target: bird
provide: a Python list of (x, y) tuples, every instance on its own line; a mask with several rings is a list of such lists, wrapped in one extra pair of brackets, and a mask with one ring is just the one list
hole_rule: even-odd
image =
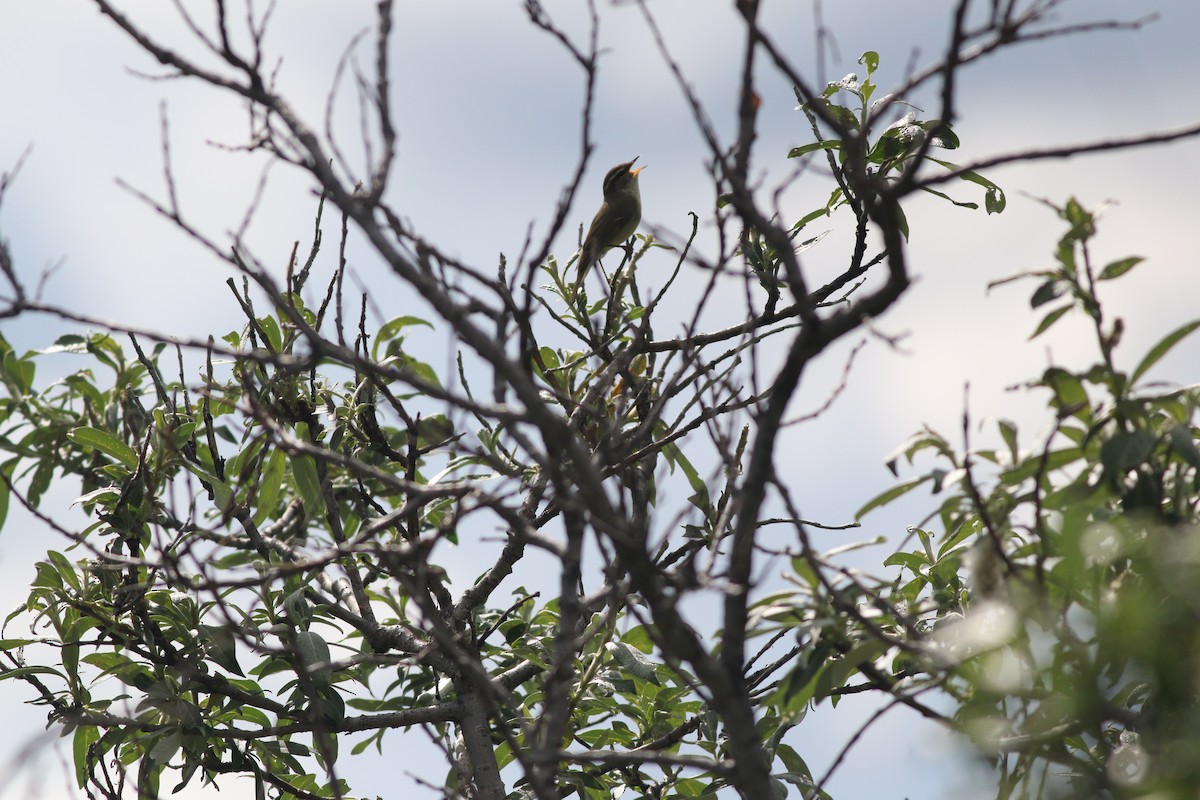
[(573, 296), (577, 297), (592, 266), (611, 248), (622, 244), (634, 234), (641, 220), (641, 201), (637, 175), (647, 167), (632, 168), (638, 157), (633, 160), (616, 165), (607, 172), (603, 184), (603, 203), (594, 218), (585, 237), (576, 267), (577, 275)]

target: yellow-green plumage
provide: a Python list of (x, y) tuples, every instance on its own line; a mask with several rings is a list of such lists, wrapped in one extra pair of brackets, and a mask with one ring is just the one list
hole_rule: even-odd
[(604, 201), (589, 227), (576, 266), (577, 276), (573, 294), (577, 296), (590, 269), (609, 249), (623, 243), (633, 235), (639, 225), (641, 216), (641, 203), (638, 182), (638, 174), (644, 167), (633, 170), (637, 157), (629, 162), (619, 164), (608, 171), (603, 184)]

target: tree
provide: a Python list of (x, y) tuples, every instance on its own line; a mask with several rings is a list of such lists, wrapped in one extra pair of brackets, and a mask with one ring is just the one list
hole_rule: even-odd
[[(1132, 370), (1120, 369), (1115, 353), (1125, 330), (1123, 320), (1107, 316), (1099, 289), (1139, 265), (1141, 257), (1126, 257), (1098, 266), (1091, 251), (1098, 217), (1072, 199), (1056, 210), (1068, 227), (1055, 249), (1055, 267), (1018, 276), (1038, 282), (1030, 302), (1035, 309), (1054, 304), (1034, 331), (1038, 337), (1068, 315), (1083, 315), (1094, 336), (1098, 361), (1081, 370), (1052, 366), (1026, 388), (1049, 391), (1050, 431), (1023, 445), (1016, 426), (1007, 419), (997, 424), (1003, 448), (973, 448), (969, 420), (964, 416), (961, 450), (934, 430), (920, 431), (901, 449), (905, 458), (932, 449), (942, 464), (867, 504), (865, 511), (929, 481), (950, 489), (936, 513), (942, 537), (918, 528), (919, 549), (893, 554), (885, 563), (901, 566), (904, 576), (892, 586), (888, 608), (906, 610), (922, 642), (899, 672), (938, 682), (958, 704), (954, 722), (996, 764), (1000, 796), (1189, 796), (1200, 779), (1200, 767), (1190, 750), (1197, 694), (1194, 654), (1195, 619), (1188, 574), (1193, 570), (1200, 495), (1200, 458), (1195, 427), (1198, 395), (1195, 387), (1167, 387), (1145, 380), (1148, 371), (1200, 325), (1200, 319), (1175, 328), (1141, 356)], [(981, 462), (994, 473), (980, 477)], [(927, 671), (930, 657), (941, 669)]]
[[(1073, 201), (1058, 210), (1070, 227), (1035, 295), (1035, 306), (1057, 301), (1043, 328), (1078, 310), (1093, 320), (1103, 359), (1094, 370), (1047, 372), (1065, 450), (1021, 451), (1014, 426), (1001, 427), (1011, 453), (955, 452), (948, 439), (923, 431), (905, 454), (933, 448), (950, 463), (863, 506), (863, 514), (930, 480), (951, 489), (940, 510), (941, 540), (921, 529), (919, 549), (894, 553), (871, 578), (818, 551), (773, 453), (804, 371), (833, 344), (900, 302), (908, 286), (906, 201), (920, 191), (993, 214), (1007, 203), (987, 166), (1192, 137), (1200, 128), (1049, 151), (1026, 151), (960, 167), (934, 154), (959, 147), (953, 128), (961, 66), (1018, 43), (1077, 31), (1051, 24), (1052, 2), (956, 8), (948, 51), (885, 96), (878, 93), (879, 56), (864, 52), (858, 75), (815, 87), (761, 25), (757, 2), (738, 3), (747, 48), (734, 141), (724, 143), (681, 73), (680, 88), (711, 151), (721, 251), (715, 255), (644, 236), (607, 258), (611, 276), (574, 298), (571, 259), (552, 254), (591, 156), (589, 112), (600, 60), (595, 35), (581, 46), (535, 1), (525, 5), (531, 23), (557, 40), (584, 75), (585, 113), (580, 164), (540, 248), (489, 267), (460, 262), (412, 228), (388, 197), (398, 142), (388, 82), (393, 3), (379, 2), (370, 75), (346, 59), (360, 93), (364, 168), (275, 91), (265, 36), (270, 10), (236, 22), (219, 1), (211, 26), (179, 13), (207, 54), (194, 59), (161, 43), (106, 0), (95, 6), (171, 74), (243, 99), (252, 131), (245, 145), (312, 177), (315, 226), (306, 255), (294, 248), (282, 280), (236, 235), (226, 243), (197, 228), (181, 210), (166, 159), (167, 198), (145, 202), (244, 276), (230, 285), (245, 328), (201, 343), (115, 328), (63, 337), (53, 346), (88, 355), (109, 377), (84, 369), (45, 388), (35, 384), (37, 357), (1, 343), (4, 500), (21, 502), (68, 543), (40, 561), (27, 604), (9, 619), (41, 633), (5, 634), (3, 678), (22, 681), (73, 738), (77, 781), (95, 796), (157, 796), (162, 788), (248, 775), (260, 796), (349, 797), (341, 746), (395, 748), (397, 739), (423, 729), (445, 754), (446, 782), (428, 793), (477, 798), (611, 797), (623, 788), (645, 797), (828, 795), (786, 736), (813, 704), (871, 691), (972, 736), (1001, 768), (1001, 794), (1036, 793), (1052, 765), (1068, 765), (1077, 795), (1183, 790), (1200, 767), (1171, 755), (1194, 729), (1190, 660), (1170, 660), (1169, 642), (1191, 641), (1188, 597), (1170, 620), (1172, 640), (1143, 635), (1177, 586), (1165, 537), (1187, 540), (1197, 492), (1192, 393), (1137, 394), (1144, 371), (1195, 326), (1178, 329), (1125, 377), (1111, 356), (1122, 330), (1105, 319), (1096, 286), (1136, 266), (1131, 258), (1094, 271), (1087, 248), (1095, 217)], [(814, 140), (784, 155), (829, 180), (829, 201), (792, 221), (767, 210), (751, 180), (759, 98), (755, 77), (761, 60), (791, 82)], [(345, 251), (364, 245), (433, 311), (372, 322), (371, 297), (347, 298)], [(645, 293), (635, 271), (646, 260), (702, 266), (708, 283), (682, 335), (655, 333), (673, 283)], [(800, 260), (824, 218), (845, 220), (852, 242), (841, 274), (818, 288)], [(413, 328), (446, 328), (461, 345), (453, 371), (438, 371), (409, 342)], [(80, 481), (86, 526), (63, 524), (41, 502), (56, 475)], [(0, 248), (8, 295), (2, 314), (80, 315), (40, 302)], [(766, 553), (789, 558), (791, 585), (768, 592), (755, 567)], [(448, 566), (451, 551), (484, 547), (489, 561), (473, 575)], [(937, 84), (941, 107), (931, 116), (900, 104), (926, 84)], [(732, 324), (706, 328), (700, 322), (733, 291), (742, 303)], [(985, 458), (1004, 466), (991, 489), (976, 465)], [(767, 546), (762, 531), (789, 530), (785, 548)], [(329, 213), (336, 216), (337, 255), (324, 245)], [(957, 705), (948, 715), (926, 697), (937, 693)], [(953, 197), (964, 181), (981, 204)], [(976, 585), (963, 583), (968, 552)]]

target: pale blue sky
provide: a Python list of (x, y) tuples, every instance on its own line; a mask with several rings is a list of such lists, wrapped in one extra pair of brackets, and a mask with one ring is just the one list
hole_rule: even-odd
[[(1009, 193), (1009, 211), (998, 217), (957, 209), (931, 198), (910, 204), (911, 263), (920, 280), (900, 306), (876, 323), (882, 333), (905, 336), (900, 353), (874, 339), (859, 357), (844, 396), (816, 423), (789, 429), (779, 458), (808, 517), (838, 524), (892, 480), (881, 463), (895, 445), (925, 422), (952, 434), (960, 424), (964, 384), (970, 382), (973, 416), (1011, 416), (1033, 431), (1043, 422), (1035, 399), (1013, 396), (1004, 387), (1034, 377), (1050, 362), (1092, 357), (1083, 328), (1067, 325), (1046, 340), (1024, 342), (1036, 322), (1021, 286), (984, 294), (988, 280), (1047, 264), (1060, 230), (1050, 212), (1021, 193), (1060, 201), (1075, 193), (1088, 206), (1118, 200), (1102, 221), (1099, 258), (1148, 257), (1110, 301), (1130, 329), (1122, 352), (1128, 364), (1165, 332), (1196, 315), (1200, 284), (1193, 251), (1200, 142), (989, 171)], [(114, 184), (115, 176), (162, 197), (159, 103), (167, 102), (179, 195), (193, 221), (218, 238), (238, 226), (262, 166), (253, 158), (216, 149), (207, 142), (240, 143), (246, 127), (239, 106), (191, 83), (144, 81), (129, 72), (157, 70), (84, 0), (0, 0), (0, 168), (10, 167), (29, 142), (35, 149), (0, 212), (0, 228), (26, 278), (59, 264), (46, 285), (46, 298), (89, 314), (185, 336), (219, 335), (240, 325), (225, 284), (229, 271)], [(578, 156), (582, 74), (555, 43), (526, 23), (517, 1), (452, 0), (440, 3), (398, 3), (393, 81), (400, 148), (393, 201), (429, 240), (483, 270), (518, 254), (528, 231), (541, 237)], [(1159, 12), (1163, 17), (1140, 32), (1108, 32), (1020, 47), (962, 72), (958, 160), (1181, 125), (1200, 119), (1199, 6), (1190, 2), (1077, 0), (1061, 8), (1063, 21)], [(689, 211), (712, 214), (703, 143), (633, 4), (600, 3), (603, 59), (592, 136), (598, 148), (558, 253), (571, 253), (575, 226), (591, 218), (606, 167), (640, 154), (645, 224), (670, 237), (687, 231)], [(830, 788), (837, 797), (973, 797), (935, 729), (898, 712), (865, 736)], [(864, 49), (881, 53), (880, 86), (900, 81), (911, 58), (927, 64), (947, 38), (949, 2), (858, 2), (823, 3), (840, 55), (825, 78), (863, 71), (854, 62)], [(281, 2), (269, 44), (283, 57), (279, 85), (320, 130), (334, 65), (352, 35), (371, 24), (373, 3)], [(741, 45), (731, 3), (712, 0), (656, 0), (651, 5), (676, 56), (721, 133), (731, 131)], [(282, 271), (291, 243), (311, 236), (311, 183), (278, 168), (247, 239)], [(764, 70), (762, 128), (755, 162), (769, 188), (787, 175), (786, 150), (809, 139), (788, 87)], [(38, 554), (61, 543), (33, 527), (9, 525), (0, 535), (0, 606), (19, 603)], [(857, 700), (809, 718), (794, 734), (797, 748), (819, 772), (875, 703)], [(811, 77), (814, 60), (809, 2), (765, 0), (767, 28)], [(855, 337), (814, 367), (796, 401), (797, 416), (822, 406)], [(386, 759), (362, 758), (360, 792), (392, 798), (414, 796)], [(895, 535), (930, 510), (928, 496), (870, 518), (856, 538)], [(415, 301), (356, 250), (351, 261), (379, 304), (407, 309)], [(13, 731), (39, 732), (43, 713), (24, 706), (20, 687), (0, 682), (0, 707)], [(5, 321), (3, 334), (20, 349), (45, 346), (64, 328), (51, 320)], [(833, 276), (846, 259), (835, 234), (804, 258), (816, 281)], [(169, 3), (128, 5), (174, 46), (183, 42)], [(796, 219), (823, 200), (829, 188), (800, 184), (783, 195), (783, 215)], [(1161, 366), (1159, 375), (1179, 383), (1197, 382), (1194, 344)], [(545, 2), (546, 10), (578, 36), (584, 32), (580, 2)], [(43, 797), (72, 797), (52, 758), (45, 761)], [(339, 130), (357, 124), (350, 94), (340, 104)], [(26, 788), (0, 783), (2, 800), (28, 796)], [(0, 747), (0, 764), (23, 741), (11, 734)], [(448, 347), (443, 336), (427, 335), (433, 352)], [(389, 740), (400, 754), (409, 747), (397, 733)], [(231, 783), (221, 797), (245, 796)], [(649, 264), (640, 280), (655, 283)]]

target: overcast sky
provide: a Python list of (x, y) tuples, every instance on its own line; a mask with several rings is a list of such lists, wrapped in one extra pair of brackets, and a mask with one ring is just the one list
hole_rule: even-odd
[[(1038, 396), (1017, 396), (1004, 388), (1036, 377), (1051, 362), (1081, 367), (1095, 356), (1081, 320), (1029, 344), (1037, 319), (1027, 305), (1031, 285), (984, 291), (989, 280), (1047, 264), (1062, 228), (1035, 196), (1060, 203), (1073, 194), (1089, 207), (1116, 200), (1102, 220), (1096, 256), (1101, 263), (1137, 254), (1148, 260), (1107, 296), (1111, 311), (1127, 319), (1123, 363), (1130, 366), (1158, 337), (1197, 315), (1200, 282), (1194, 246), (1200, 142), (989, 171), (1008, 193), (1009, 210), (991, 218), (928, 197), (906, 206), (912, 230), (910, 261), (919, 281), (897, 308), (875, 323), (881, 334), (902, 337), (899, 351), (873, 338), (857, 360), (843, 397), (818, 422), (789, 429), (779, 453), (807, 517), (839, 524), (892, 480), (882, 460), (924, 422), (951, 434), (959, 429), (967, 383), (973, 417), (1014, 417), (1030, 435), (1043, 423)], [(185, 337), (218, 336), (241, 325), (224, 283), (229, 270), (115, 184), (116, 178), (163, 198), (160, 109), (166, 103), (178, 193), (189, 219), (218, 240), (239, 226), (261, 174), (261, 160), (219, 147), (244, 142), (246, 122), (239, 104), (194, 83), (144, 80), (160, 70), (85, 0), (0, 1), (0, 170), (10, 169), (29, 144), (34, 149), (0, 210), (0, 228), (29, 284), (50, 267), (43, 297), (80, 312)], [(401, 149), (392, 201), (426, 238), (479, 269), (493, 269), (500, 253), (517, 258), (527, 235), (543, 236), (579, 154), (582, 74), (554, 41), (528, 24), (517, 0), (399, 1), (392, 80)], [(1060, 9), (1063, 22), (1160, 14), (1140, 32), (1105, 32), (1020, 47), (965, 69), (960, 81), (959, 162), (1005, 152), (1142, 133), (1200, 121), (1199, 3), (1077, 0)], [(685, 235), (692, 210), (710, 220), (713, 204), (703, 143), (635, 5), (600, 2), (602, 61), (592, 137), (598, 148), (558, 253), (571, 254), (575, 227), (591, 218), (607, 167), (640, 155), (645, 226), (668, 238)], [(869, 732), (830, 788), (837, 797), (991, 797), (965, 788), (967, 769), (946, 758), (948, 743), (938, 731), (899, 712)], [(279, 87), (320, 130), (335, 66), (352, 37), (371, 24), (374, 3), (283, 0), (267, 42), (280, 61)], [(880, 87), (901, 82), (909, 65), (934, 59), (949, 34), (948, 2), (824, 2), (837, 48), (825, 80), (863, 69), (854, 62), (865, 49), (881, 53)], [(742, 45), (732, 3), (713, 0), (656, 0), (652, 4), (668, 44), (722, 135), (732, 129)], [(314, 199), (304, 176), (276, 169), (246, 239), (281, 275), (293, 242), (310, 240)], [(754, 165), (768, 190), (789, 174), (786, 152), (810, 139), (787, 84), (763, 70), (762, 127)], [(0, 534), (0, 603), (7, 610), (23, 600), (38, 555), (64, 544), (32, 524), (11, 522)], [(796, 732), (797, 749), (821, 772), (873, 704), (858, 700), (808, 719)], [(765, 0), (767, 30), (816, 83), (810, 2)], [(0, 761), (39, 731), (45, 714), (25, 706), (23, 687), (0, 682), (0, 710), (10, 722)], [(812, 369), (792, 411), (797, 415), (822, 407), (858, 337), (843, 343)], [(422, 313), (411, 296), (356, 250), (351, 267), (388, 313)], [(868, 519), (856, 538), (896, 537), (933, 507), (926, 495)], [(169, 3), (127, 3), (129, 12), (174, 47), (191, 47)], [(44, 347), (67, 328), (53, 319), (5, 320), (3, 334), (20, 350)], [(358, 790), (390, 798), (411, 796), (410, 787), (377, 759), (364, 758)], [(816, 284), (837, 274), (847, 258), (835, 235), (803, 256)], [(1160, 366), (1156, 377), (1182, 384), (1196, 382), (1200, 351), (1192, 342)], [(783, 195), (782, 214), (793, 220), (825, 201), (828, 186), (799, 184)], [(545, 0), (546, 11), (576, 37), (586, 31), (578, 0)], [(44, 761), (42, 797), (74, 797), (51, 755)], [(343, 134), (358, 124), (352, 93), (343, 93), (334, 115)], [(27, 784), (0, 782), (2, 800), (30, 796)], [(960, 199), (982, 199), (966, 184), (948, 189)], [(247, 797), (248, 788), (229, 783), (221, 797)], [(64, 506), (73, 499), (69, 486), (46, 501)], [(654, 285), (653, 265), (643, 264), (639, 279)], [(929, 94), (908, 99), (933, 111)], [(209, 4), (187, 2), (203, 20)], [(687, 272), (677, 296), (687, 303)], [(448, 343), (429, 333), (430, 348)]]

